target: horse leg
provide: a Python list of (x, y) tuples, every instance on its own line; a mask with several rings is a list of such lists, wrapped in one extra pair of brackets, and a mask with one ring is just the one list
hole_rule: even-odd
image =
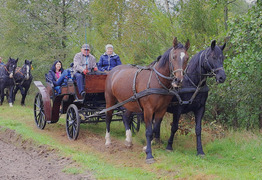
[(11, 86), (9, 89), (9, 94), (10, 92), (9, 97), (9, 106), (12, 107), (13, 107), (13, 96), (14, 86)]
[(13, 101), (15, 101), (16, 95), (19, 89), (19, 87), (17, 86), (15, 86), (14, 91), (13, 97)]
[(0, 101), (0, 105), (2, 105), (4, 100), (4, 89), (1, 88), (0, 91), (0, 96), (1, 94)]
[(153, 130), (154, 138), (154, 139), (156, 143), (160, 143), (160, 130), (162, 119), (162, 117), (159, 121), (155, 121)]
[(155, 161), (153, 155), (152, 156), (151, 142), (153, 138), (152, 121), (153, 116), (152, 113), (148, 112), (145, 111), (144, 114), (144, 119), (146, 127), (146, 135), (145, 133), (147, 142), (146, 150), (145, 151), (147, 156), (146, 157), (146, 163), (149, 164), (154, 163)]
[(202, 118), (203, 116), (205, 111), (205, 107), (203, 105), (198, 111), (194, 111), (195, 119), (195, 125), (196, 123), (195, 130), (197, 142), (197, 155), (203, 156), (206, 154), (203, 151), (201, 138), (201, 134), (202, 126), (201, 128)]
[(132, 112), (127, 110), (126, 110), (124, 114), (123, 115), (123, 122), (125, 126), (126, 134), (125, 144), (127, 147), (131, 147), (132, 145), (132, 133), (130, 127), (130, 120), (132, 119), (130, 119)]
[(111, 123), (113, 110), (109, 111), (106, 113), (106, 134), (105, 138), (106, 142), (105, 144), (106, 146), (110, 146), (111, 144), (110, 129), (110, 125)]
[(25, 91), (21, 85), (20, 90), (22, 95), (21, 104), (23, 106), (25, 106), (25, 99), (27, 95), (27, 93), (29, 89), (29, 87), (27, 88), (25, 88)]
[[(154, 123), (153, 128), (153, 139), (151, 140), (153, 140), (154, 139), (156, 143), (160, 144), (160, 130), (162, 119), (158, 120), (160, 121)], [(147, 148), (147, 146), (144, 146), (143, 149), (145, 152)], [(152, 141), (151, 142), (152, 145)]]
[(172, 151), (173, 149), (172, 145), (173, 145), (174, 136), (178, 129), (179, 118), (180, 118), (181, 113), (179, 112), (173, 112), (173, 121), (171, 129), (171, 132), (168, 142), (166, 149), (168, 151)]

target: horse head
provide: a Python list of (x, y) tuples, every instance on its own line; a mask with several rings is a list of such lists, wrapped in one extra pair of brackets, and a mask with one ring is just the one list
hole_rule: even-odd
[(17, 66), (18, 58), (16, 60), (11, 58), (12, 57), (10, 57), (7, 64), (6, 65), (9, 75), (10, 78), (14, 78), (13, 77), (15, 73), (15, 70)]
[(25, 72), (25, 80), (28, 80), (30, 78), (32, 63), (32, 61), (26, 60), (25, 61), (23, 68)]
[(183, 77), (183, 73), (187, 65), (188, 59), (189, 61), (189, 56), (187, 52), (190, 46), (190, 43), (188, 39), (184, 47), (179, 41), (178, 43), (176, 36), (173, 41), (173, 48), (170, 52), (170, 68), (171, 74), (173, 77), (172, 86), (175, 87), (179, 87), (182, 85)]
[(202, 65), (205, 71), (211, 75), (216, 77), (216, 81), (219, 83), (223, 83), (225, 81), (226, 77), (226, 75), (223, 66), (224, 58), (223, 51), (226, 45), (226, 43), (222, 46), (217, 46), (216, 44), (216, 40), (212, 40), (211, 44), (210, 48), (209, 48), (204, 51), (203, 50), (204, 56), (204, 64)]

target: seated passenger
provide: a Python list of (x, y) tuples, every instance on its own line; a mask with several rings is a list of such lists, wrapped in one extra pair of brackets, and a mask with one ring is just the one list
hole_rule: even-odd
[(64, 70), (62, 66), (62, 62), (58, 60), (56, 60), (49, 71), (49, 72), (46, 77), (48, 82), (52, 83), (57, 94), (61, 94), (61, 85), (66, 85), (67, 81), (67, 79), (71, 77), (70, 74), (71, 73), (67, 70)]
[(78, 89), (79, 94), (83, 97), (82, 98), (85, 96), (84, 83), (85, 75), (93, 69), (95, 70), (93, 71), (97, 71), (96, 60), (96, 59), (90, 52), (90, 48), (88, 44), (84, 44), (81, 49), (81, 52), (77, 53), (74, 58), (74, 64), (73, 68), (74, 74), (74, 78), (76, 81), (76, 82)]
[(99, 70), (104, 72), (109, 71), (116, 66), (120, 65), (122, 64), (120, 60), (120, 57), (116, 54), (115, 54), (113, 50), (113, 46), (111, 44), (107, 44), (105, 47), (106, 52), (103, 55), (102, 54), (98, 63), (98, 68)]

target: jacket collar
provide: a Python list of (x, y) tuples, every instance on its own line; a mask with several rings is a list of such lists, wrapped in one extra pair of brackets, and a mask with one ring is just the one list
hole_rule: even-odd
[[(117, 54), (113, 52), (110, 56), (114, 56), (117, 55)], [(108, 55), (105, 51), (104, 55), (108, 56)]]

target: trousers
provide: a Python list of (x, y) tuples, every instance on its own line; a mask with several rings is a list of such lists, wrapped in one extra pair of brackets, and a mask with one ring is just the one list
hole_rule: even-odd
[(84, 85), (85, 75), (81, 73), (78, 73), (78, 72), (74, 74), (74, 78), (76, 82), (78, 89), (79, 93), (81, 94), (82, 91), (84, 91)]

